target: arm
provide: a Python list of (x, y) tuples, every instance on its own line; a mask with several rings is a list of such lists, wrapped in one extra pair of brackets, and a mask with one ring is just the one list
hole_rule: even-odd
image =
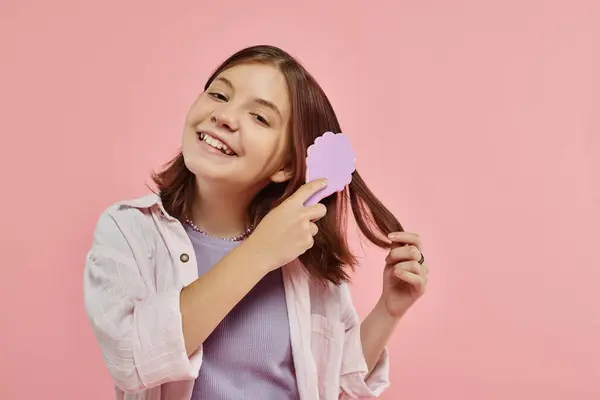
[[(114, 209), (109, 209), (102, 214), (96, 226), (93, 243), (87, 256), (84, 274), (84, 294), (85, 310), (99, 344), (105, 364), (117, 387), (127, 393), (135, 393), (172, 380), (192, 379), (197, 374), (201, 361), (201, 352), (188, 359), (186, 354), (181, 327), (181, 316), (179, 312), (179, 289), (154, 294), (148, 290), (135, 259), (133, 252), (113, 215)], [(124, 220), (136, 218), (136, 210), (119, 211)]]
[[(313, 236), (317, 233), (318, 229), (314, 222), (325, 215), (326, 207), (320, 203), (306, 208), (303, 203), (316, 192), (324, 188), (327, 180), (319, 179), (303, 185), (289, 198), (269, 212), (247, 239), (203, 276), (183, 290), (181, 296), (181, 309), (183, 316), (183, 330), (188, 354), (194, 351), (208, 336), (239, 301), (269, 272), (295, 259), (311, 247), (314, 242)], [(264, 251), (268, 249), (269, 255)]]
[[(363, 397), (369, 398), (378, 397), (389, 387), (389, 357), (385, 345), (393, 329), (391, 321), (385, 318), (385, 314), (379, 314), (383, 310), (377, 306), (361, 325), (359, 317), (353, 304), (348, 286), (345, 284), (340, 287), (342, 320), (346, 326), (344, 342), (344, 350), (340, 380), (341, 393), (340, 399)], [(386, 332), (372, 332), (376, 329), (382, 329)]]
[[(240, 250), (236, 255), (231, 255), (216, 266), (216, 271), (198, 280), (185, 289), (180, 288), (158, 293), (149, 291), (130, 247), (110, 209), (100, 217), (95, 231), (93, 243), (87, 257), (84, 275), (84, 293), (85, 309), (100, 347), (106, 366), (116, 385), (127, 393), (134, 393), (169, 382), (196, 378), (202, 359), (201, 343), (227, 313), (260, 278), (261, 273), (251, 273), (252, 268), (241, 268), (254, 261), (249, 251)], [(119, 210), (124, 220), (137, 217), (138, 210)], [(197, 303), (211, 304), (209, 308)]]
[[(366, 395), (373, 396), (378, 395), (389, 385), (388, 372), (389, 374), (388, 356), (385, 346), (398, 323), (401, 318), (420, 296), (424, 293), (428, 278), (428, 267), (423, 263), (424, 258), (421, 252), (421, 243), (418, 235), (405, 232), (397, 232), (390, 234), (390, 240), (404, 245), (392, 248), (386, 258), (386, 265), (383, 275), (383, 287), (382, 296), (370, 314), (361, 325), (360, 332), (361, 349), (364, 356), (364, 367), (367, 371), (365, 381), (370, 393), (356, 379), (353, 386), (341, 386), (348, 395)], [(346, 288), (346, 298), (351, 297)], [(372, 388), (379, 386), (378, 392)], [(344, 303), (350, 304), (350, 300)], [(346, 310), (351, 309), (347, 305)], [(352, 314), (347, 311), (347, 315)]]
[(183, 323), (183, 332), (187, 354), (191, 356), (225, 317), (268, 272), (268, 268), (256, 268), (250, 266), (265, 265), (258, 257), (259, 252), (253, 251), (251, 247), (251, 242), (246, 241), (231, 252), (202, 276), (181, 291), (181, 311)]
[(389, 314), (382, 300), (380, 299), (369, 315), (365, 319), (361, 325), (360, 334), (363, 352), (369, 373), (371, 372), (381, 357), (384, 351), (386, 345), (399, 322), (400, 318)]

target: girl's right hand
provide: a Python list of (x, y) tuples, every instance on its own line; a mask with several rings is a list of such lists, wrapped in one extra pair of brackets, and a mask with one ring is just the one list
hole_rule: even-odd
[(318, 233), (318, 227), (314, 222), (326, 215), (326, 207), (319, 203), (307, 207), (303, 204), (315, 193), (327, 186), (327, 181), (323, 178), (305, 184), (281, 204), (270, 211), (257, 226), (252, 234), (246, 240), (245, 247), (254, 252), (258, 252), (259, 257), (264, 263), (263, 267), (269, 272), (289, 263), (312, 247), (314, 243), (313, 237)]

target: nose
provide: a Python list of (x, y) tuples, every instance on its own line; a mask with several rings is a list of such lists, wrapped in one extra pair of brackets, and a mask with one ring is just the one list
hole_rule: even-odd
[(211, 122), (222, 128), (232, 132), (236, 131), (238, 128), (237, 123), (231, 112), (226, 112), (226, 110), (221, 109), (216, 111), (210, 117)]

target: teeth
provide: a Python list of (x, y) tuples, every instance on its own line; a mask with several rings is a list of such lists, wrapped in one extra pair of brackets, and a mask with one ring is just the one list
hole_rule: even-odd
[(217, 139), (210, 136), (205, 133), (201, 132), (200, 133), (200, 139), (212, 147), (217, 149), (227, 155), (234, 155), (234, 152), (230, 149), (223, 143)]

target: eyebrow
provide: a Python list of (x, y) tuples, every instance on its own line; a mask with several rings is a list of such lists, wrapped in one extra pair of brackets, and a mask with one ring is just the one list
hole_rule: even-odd
[(230, 88), (233, 89), (233, 84), (227, 78), (223, 77), (220, 77), (215, 80), (220, 81), (222, 82)]
[[(282, 119), (284, 118), (283, 117), (280, 111), (276, 105), (272, 102), (261, 98), (254, 98), (253, 101), (258, 104), (260, 104), (271, 109), (278, 114), (278, 116)], [(232, 85), (231, 81), (224, 77), (220, 77), (215, 80), (222, 82), (223, 83), (231, 89), (234, 90), (233, 83)]]

